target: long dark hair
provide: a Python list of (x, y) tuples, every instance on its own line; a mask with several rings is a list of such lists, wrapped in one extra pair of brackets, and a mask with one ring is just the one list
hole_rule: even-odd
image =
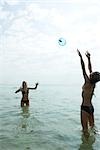
[(22, 83), (22, 84), (23, 89), (26, 85), (27, 88), (27, 84), (24, 80)]
[(92, 72), (90, 75), (90, 81), (93, 85), (94, 84), (100, 81), (100, 73), (98, 72)]

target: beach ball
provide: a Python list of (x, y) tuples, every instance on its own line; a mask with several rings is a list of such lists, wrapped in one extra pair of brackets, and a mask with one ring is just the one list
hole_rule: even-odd
[(65, 46), (66, 44), (66, 40), (63, 38), (59, 38), (58, 42), (60, 46)]

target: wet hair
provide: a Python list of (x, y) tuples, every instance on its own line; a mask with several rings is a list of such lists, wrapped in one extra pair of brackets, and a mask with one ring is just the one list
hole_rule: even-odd
[(100, 73), (98, 72), (92, 72), (90, 75), (90, 81), (93, 85), (94, 84), (100, 81)]
[(24, 80), (22, 83), (22, 85), (23, 89), (26, 84), (27, 87), (27, 84)]

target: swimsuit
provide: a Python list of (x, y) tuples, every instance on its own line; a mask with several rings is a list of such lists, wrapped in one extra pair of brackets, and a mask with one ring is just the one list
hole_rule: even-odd
[(24, 94), (28, 94), (28, 90), (26, 91), (22, 91), (23, 96)]
[(29, 102), (28, 98), (26, 98), (28, 99), (24, 98), (25, 93), (26, 94), (28, 95), (29, 91), (28, 90), (26, 91), (22, 91), (23, 97), (21, 101), (22, 102), (28, 104)]
[(87, 106), (81, 105), (81, 111), (84, 111), (90, 114), (90, 115), (94, 113), (94, 108), (91, 104), (91, 106)]
[(25, 106), (23, 105), (26, 104), (26, 106), (29, 106), (29, 100), (26, 101), (22, 100), (21, 101), (21, 107)]
[(24, 103), (29, 104), (29, 100), (23, 100), (22, 98), (21, 102)]

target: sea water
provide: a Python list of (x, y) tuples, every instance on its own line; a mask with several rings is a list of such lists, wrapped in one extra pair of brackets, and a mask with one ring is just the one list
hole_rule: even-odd
[(79, 85), (71, 86), (73, 85), (42, 85), (40, 84), (37, 90), (32, 90), (29, 94), (30, 106), (21, 108), (20, 106), (21, 96), (20, 92), (16, 94), (14, 93), (17, 89), (17, 86), (13, 85), (0, 85), (0, 150), (100, 150), (100, 136), (99, 132), (100, 128), (100, 94), (99, 92), (100, 84), (97, 88), (96, 93), (96, 97), (93, 98), (93, 102), (95, 110), (95, 120), (96, 130), (97, 130), (96, 134), (92, 133), (88, 139), (85, 139), (81, 131), (80, 114), (81, 94), (81, 90)]

